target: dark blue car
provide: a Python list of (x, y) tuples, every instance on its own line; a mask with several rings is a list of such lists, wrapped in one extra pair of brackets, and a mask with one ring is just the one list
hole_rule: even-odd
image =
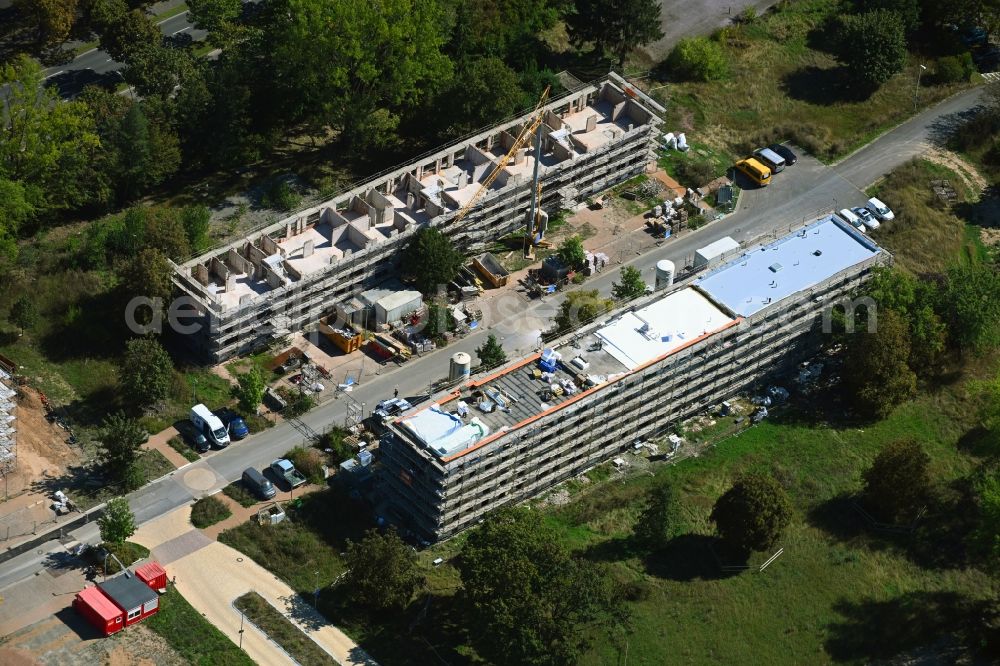
[(227, 429), (231, 437), (238, 440), (245, 438), (249, 433), (249, 429), (243, 418), (239, 416), (233, 416), (228, 423)]

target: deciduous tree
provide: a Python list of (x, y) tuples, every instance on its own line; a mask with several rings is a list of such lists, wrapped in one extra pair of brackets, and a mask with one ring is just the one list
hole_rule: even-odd
[(132, 338), (126, 344), (126, 348), (120, 371), (120, 381), (128, 399), (138, 406), (149, 406), (159, 401), (167, 396), (172, 385), (174, 373), (172, 360), (160, 343), (154, 337)]
[(988, 464), (975, 475), (973, 482), (973, 489), (979, 514), (976, 527), (973, 534), (973, 540), (978, 550), (994, 568), (1000, 565), (1000, 471), (995, 464)]
[(619, 68), (623, 67), (627, 56), (634, 49), (662, 38), (664, 34), (660, 26), (660, 3), (654, 0), (577, 0), (574, 4), (576, 11), (568, 16), (568, 20), (571, 38), (578, 43), (592, 43), (602, 53), (610, 53), (615, 59)]
[(98, 519), (98, 523), (102, 542), (112, 544), (122, 544), (136, 532), (135, 517), (125, 497), (117, 497), (108, 501), (102, 515)]
[(649, 492), (645, 509), (640, 515), (633, 530), (635, 540), (643, 548), (653, 550), (663, 548), (670, 540), (684, 532), (686, 527), (677, 489), (669, 479), (660, 479)]
[(792, 515), (792, 507), (785, 490), (771, 475), (759, 472), (749, 472), (738, 477), (731, 488), (718, 499), (709, 517), (716, 525), (723, 542), (737, 552), (761, 551), (772, 548), (790, 522)]
[(602, 297), (597, 290), (576, 290), (568, 293), (560, 305), (560, 309), (555, 318), (557, 329), (561, 331), (568, 331), (594, 320), (599, 315), (610, 310), (614, 302), (610, 299)]
[(34, 212), (34, 206), (28, 199), (28, 193), (22, 183), (0, 177), (0, 253), (9, 257), (14, 257), (17, 253), (17, 247), (16, 242), (17, 234), (22, 225), (31, 218)]
[(249, 413), (256, 413), (261, 403), (267, 385), (260, 369), (254, 366), (244, 373), (240, 373), (236, 375), (237, 385), (233, 391), (235, 396), (238, 400), (240, 409)]
[(436, 300), (432, 300), (427, 303), (426, 312), (423, 321), (423, 327), (422, 332), (426, 337), (434, 339), (455, 328), (455, 320), (450, 309)]
[(515, 64), (523, 64), (532, 57), (538, 33), (552, 27), (559, 18), (558, 2), (550, 0), (496, 0), (492, 2), (454, 2), (455, 25), (448, 47), (449, 52), (459, 58), (484, 56), (496, 58)]
[(416, 554), (392, 529), (382, 533), (370, 529), (359, 542), (348, 541), (345, 560), (348, 571), (345, 582), (355, 603), (373, 612), (398, 612), (407, 606), (422, 580), (416, 565)]
[(948, 271), (948, 277), (942, 300), (943, 309), (948, 325), (949, 336), (961, 350), (978, 352), (996, 347), (1000, 341), (1000, 273), (992, 264), (977, 263), (954, 267)]
[(41, 44), (48, 45), (55, 45), (63, 43), (69, 35), (76, 19), (78, 0), (15, 0), (15, 6), (26, 16), (31, 18), (38, 31), (38, 39)]
[(571, 269), (577, 270), (583, 267), (586, 261), (586, 254), (583, 245), (582, 240), (578, 235), (574, 235), (565, 239), (560, 245), (558, 251), (559, 258)]
[(728, 62), (725, 52), (719, 43), (706, 37), (691, 37), (680, 40), (671, 51), (666, 61), (667, 68), (672, 75), (680, 80), (701, 81), (712, 81), (724, 78), (728, 72)]
[(126, 491), (136, 489), (146, 481), (138, 464), (138, 460), (142, 445), (147, 441), (148, 435), (137, 421), (126, 416), (120, 411), (105, 417), (100, 432), (98, 460), (111, 480), (120, 484)]
[(497, 57), (486, 57), (463, 61), (458, 70), (453, 88), (447, 94), (455, 101), (451, 106), (456, 109), (469, 128), (478, 128), (510, 116), (525, 106), (525, 94), (520, 85), (517, 73)]
[(645, 294), (647, 285), (642, 277), (641, 271), (631, 266), (623, 266), (621, 269), (621, 281), (612, 284), (612, 294), (616, 299), (623, 300), (630, 300), (636, 298)]
[(863, 473), (864, 486), (863, 495), (864, 503), (872, 514), (886, 521), (903, 521), (912, 519), (920, 508), (927, 504), (932, 490), (928, 468), (929, 458), (919, 443), (911, 439), (894, 441), (885, 446), (876, 457), (870, 468)]
[(100, 47), (118, 62), (129, 64), (133, 56), (147, 46), (161, 44), (163, 37), (159, 29), (140, 9), (130, 9), (125, 0), (94, 0), (91, 7), (91, 15), (100, 35)]
[(854, 79), (871, 91), (875, 90), (903, 69), (907, 58), (906, 41), (903, 21), (898, 13), (882, 9), (860, 14), (842, 16), (838, 39), (840, 46), (839, 58), (848, 69)]
[(611, 632), (626, 621), (622, 603), (605, 570), (599, 565), (572, 557), (536, 512), (523, 508), (504, 508), (490, 514), (484, 523), (471, 532), (461, 551), (458, 566), (468, 610), (469, 634), (479, 655), (491, 664), (574, 665), (591, 642), (600, 638), (600, 632)]
[(906, 324), (898, 313), (892, 310), (879, 310), (876, 329), (872, 332), (860, 332), (849, 336), (844, 371), (845, 386), (853, 404), (860, 414), (872, 418), (884, 418), (897, 406), (912, 397), (916, 391), (916, 376), (908, 364), (911, 353), (910, 335)]
[(464, 261), (463, 255), (455, 249), (450, 240), (435, 228), (422, 227), (414, 236), (402, 254), (400, 262), (403, 275), (414, 278), (416, 288), (426, 295), (437, 294), (439, 286), (443, 287), (454, 279)]
[(494, 334), (490, 333), (485, 343), (476, 349), (476, 353), (482, 366), (486, 368), (491, 368), (499, 366), (506, 362), (507, 358), (502, 346)]
[(8, 316), (9, 320), (20, 329), (22, 335), (26, 329), (30, 329), (37, 323), (38, 313), (33, 299), (27, 294), (22, 294), (12, 305)]

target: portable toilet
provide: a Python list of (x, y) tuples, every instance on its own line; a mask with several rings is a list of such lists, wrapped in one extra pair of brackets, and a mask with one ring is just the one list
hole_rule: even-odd
[(167, 575), (165, 570), (156, 562), (150, 562), (136, 568), (135, 573), (136, 577), (152, 589), (162, 594), (166, 591), (167, 583)]
[(85, 618), (99, 631), (106, 637), (124, 628), (125, 624), (125, 612), (118, 607), (96, 587), (87, 587), (77, 593), (72, 604), (75, 610)]

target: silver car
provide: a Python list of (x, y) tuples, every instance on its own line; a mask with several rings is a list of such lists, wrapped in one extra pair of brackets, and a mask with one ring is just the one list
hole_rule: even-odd
[(861, 219), (864, 226), (871, 230), (877, 229), (880, 225), (871, 212), (866, 207), (856, 207), (851, 210)]

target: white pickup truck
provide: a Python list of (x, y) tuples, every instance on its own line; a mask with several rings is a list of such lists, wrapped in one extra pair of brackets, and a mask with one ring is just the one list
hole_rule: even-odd
[(305, 484), (307, 480), (302, 473), (298, 471), (290, 461), (286, 459), (278, 459), (271, 463), (271, 470), (279, 477), (283, 479), (289, 484), (291, 488), (295, 488)]

